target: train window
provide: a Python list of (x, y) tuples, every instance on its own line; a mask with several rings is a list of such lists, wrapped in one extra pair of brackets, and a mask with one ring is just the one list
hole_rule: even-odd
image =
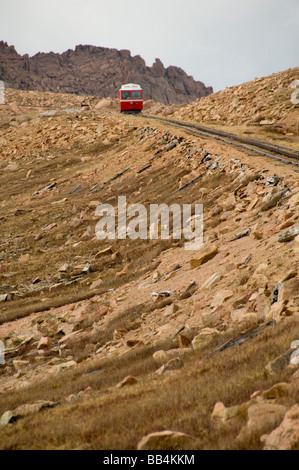
[(139, 91), (133, 91), (132, 94), (132, 99), (136, 99), (137, 100), (141, 99), (141, 92)]
[(123, 91), (122, 94), (122, 99), (126, 100), (130, 100), (131, 98), (131, 92), (129, 91)]

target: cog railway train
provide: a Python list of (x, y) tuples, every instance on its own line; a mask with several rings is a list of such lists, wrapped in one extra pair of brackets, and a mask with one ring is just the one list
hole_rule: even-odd
[(123, 113), (131, 113), (133, 114), (142, 112), (143, 106), (143, 91), (140, 85), (131, 83), (123, 85), (119, 91), (118, 95), (120, 107), (120, 111)]

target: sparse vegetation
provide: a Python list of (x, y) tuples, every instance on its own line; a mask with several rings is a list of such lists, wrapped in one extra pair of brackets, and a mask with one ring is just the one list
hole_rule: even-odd
[[(254, 432), (242, 441), (240, 431), (248, 428), (248, 408), (258, 403), (279, 404), (289, 411), (298, 401), (298, 378), (294, 377), (295, 367), (289, 365), (290, 344), (298, 338), (298, 244), (295, 238), (286, 243), (278, 243), (277, 236), (298, 225), (298, 172), (274, 162), (263, 164), (260, 158), (252, 159), (238, 150), (227, 150), (226, 144), (193, 137), (177, 129), (173, 129), (132, 116), (120, 116), (110, 109), (97, 111), (91, 98), (88, 109), (79, 114), (35, 118), (32, 109), (27, 124), (28, 140), (21, 126), (0, 127), (0, 137), (5, 141), (0, 162), (1, 242), (0, 247), (0, 338), (5, 344), (5, 364), (0, 367), (0, 421), (6, 411), (42, 401), (51, 402), (51, 406), (0, 426), (0, 449), (104, 449), (134, 450), (145, 434), (169, 429), (194, 436), (192, 449), (264, 449), (260, 433)], [(184, 249), (185, 238), (164, 240), (98, 240), (95, 236), (96, 206), (105, 202), (117, 209), (119, 195), (127, 196), (127, 205), (142, 203), (148, 209), (151, 204), (191, 204), (193, 216), (196, 204), (204, 204), (204, 243), (214, 253), (201, 264), (190, 263), (197, 254)], [(285, 197), (271, 204), (271, 210), (258, 211), (265, 199), (278, 193), (278, 187), (267, 183), (266, 176), (280, 174), (280, 184), (290, 188)], [(37, 113), (45, 109), (48, 103), (65, 109), (68, 98), (33, 93), (40, 106)], [(220, 408), (234, 417), (226, 420), (222, 415), (212, 419), (215, 405), (220, 403)], [(273, 365), (275, 372), (269, 372), (269, 363), (281, 357), (282, 366)], [(275, 386), (282, 392), (265, 392)], [(22, 91), (20, 106), (27, 101)], [(131, 385), (121, 386), (127, 376)], [(11, 90), (11, 96), (18, 97), (18, 92)], [(197, 177), (196, 183), (184, 186)], [(191, 445), (183, 444), (182, 451)]]

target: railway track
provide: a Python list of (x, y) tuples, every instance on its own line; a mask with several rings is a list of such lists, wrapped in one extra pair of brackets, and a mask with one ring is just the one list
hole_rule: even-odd
[(170, 125), (174, 127), (183, 129), (192, 134), (198, 136), (212, 138), (220, 141), (259, 155), (273, 159), (285, 164), (289, 164), (299, 168), (299, 151), (294, 149), (275, 144), (254, 139), (247, 139), (231, 133), (201, 126), (186, 122), (142, 114), (141, 117), (156, 120), (162, 123)]

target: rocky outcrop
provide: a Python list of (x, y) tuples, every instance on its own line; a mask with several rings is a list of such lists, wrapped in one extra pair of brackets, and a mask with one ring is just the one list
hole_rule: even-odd
[[(3, 359), (0, 365), (0, 449), (140, 449), (144, 450), (199, 449), (298, 449), (299, 355), (298, 347), (299, 281), (298, 261), (299, 189), (298, 173), (290, 166), (254, 157), (238, 149), (145, 119), (122, 115), (109, 106), (118, 100), (6, 89), (5, 104), (0, 106), (0, 216), (2, 237), (0, 241), (0, 332)], [(183, 247), (184, 240), (175, 240), (172, 228), (169, 240), (100, 240), (95, 236), (101, 204), (110, 203), (119, 217), (118, 195), (125, 194), (131, 213), (133, 204), (144, 204), (147, 210), (151, 201), (172, 203), (179, 189), (178, 203), (192, 202), (191, 228), (195, 227), (196, 202), (203, 204), (204, 246), (190, 252)], [(128, 213), (128, 234), (136, 222)]]
[(47, 53), (39, 53), (30, 58), (27, 54), (23, 56), (19, 55), (13, 46), (1, 41), (0, 46), (0, 80), (4, 81), (7, 87), (23, 90), (31, 90), (78, 94), (83, 95), (100, 95), (104, 97), (116, 97), (118, 90), (123, 83), (135, 82), (141, 84), (144, 90), (144, 96), (146, 100), (152, 99), (165, 104), (172, 104), (189, 103), (203, 96), (207, 96), (213, 92), (212, 87), (206, 87), (201, 81), (195, 81), (193, 77), (189, 76), (180, 68), (173, 66), (166, 68), (158, 58), (151, 67), (146, 66), (145, 62), (139, 55), (132, 57), (130, 51), (83, 45), (76, 46), (75, 50), (70, 49), (60, 55), (53, 52)]
[(202, 99), (178, 110), (174, 113), (173, 117), (178, 120), (191, 120), (195, 122), (206, 122), (223, 124), (228, 125), (239, 125), (254, 126), (263, 130), (274, 131), (283, 134), (292, 133), (298, 135), (299, 131), (299, 109), (298, 96), (299, 88), (297, 84), (299, 73), (299, 67), (290, 69), (235, 86), (227, 88)]

